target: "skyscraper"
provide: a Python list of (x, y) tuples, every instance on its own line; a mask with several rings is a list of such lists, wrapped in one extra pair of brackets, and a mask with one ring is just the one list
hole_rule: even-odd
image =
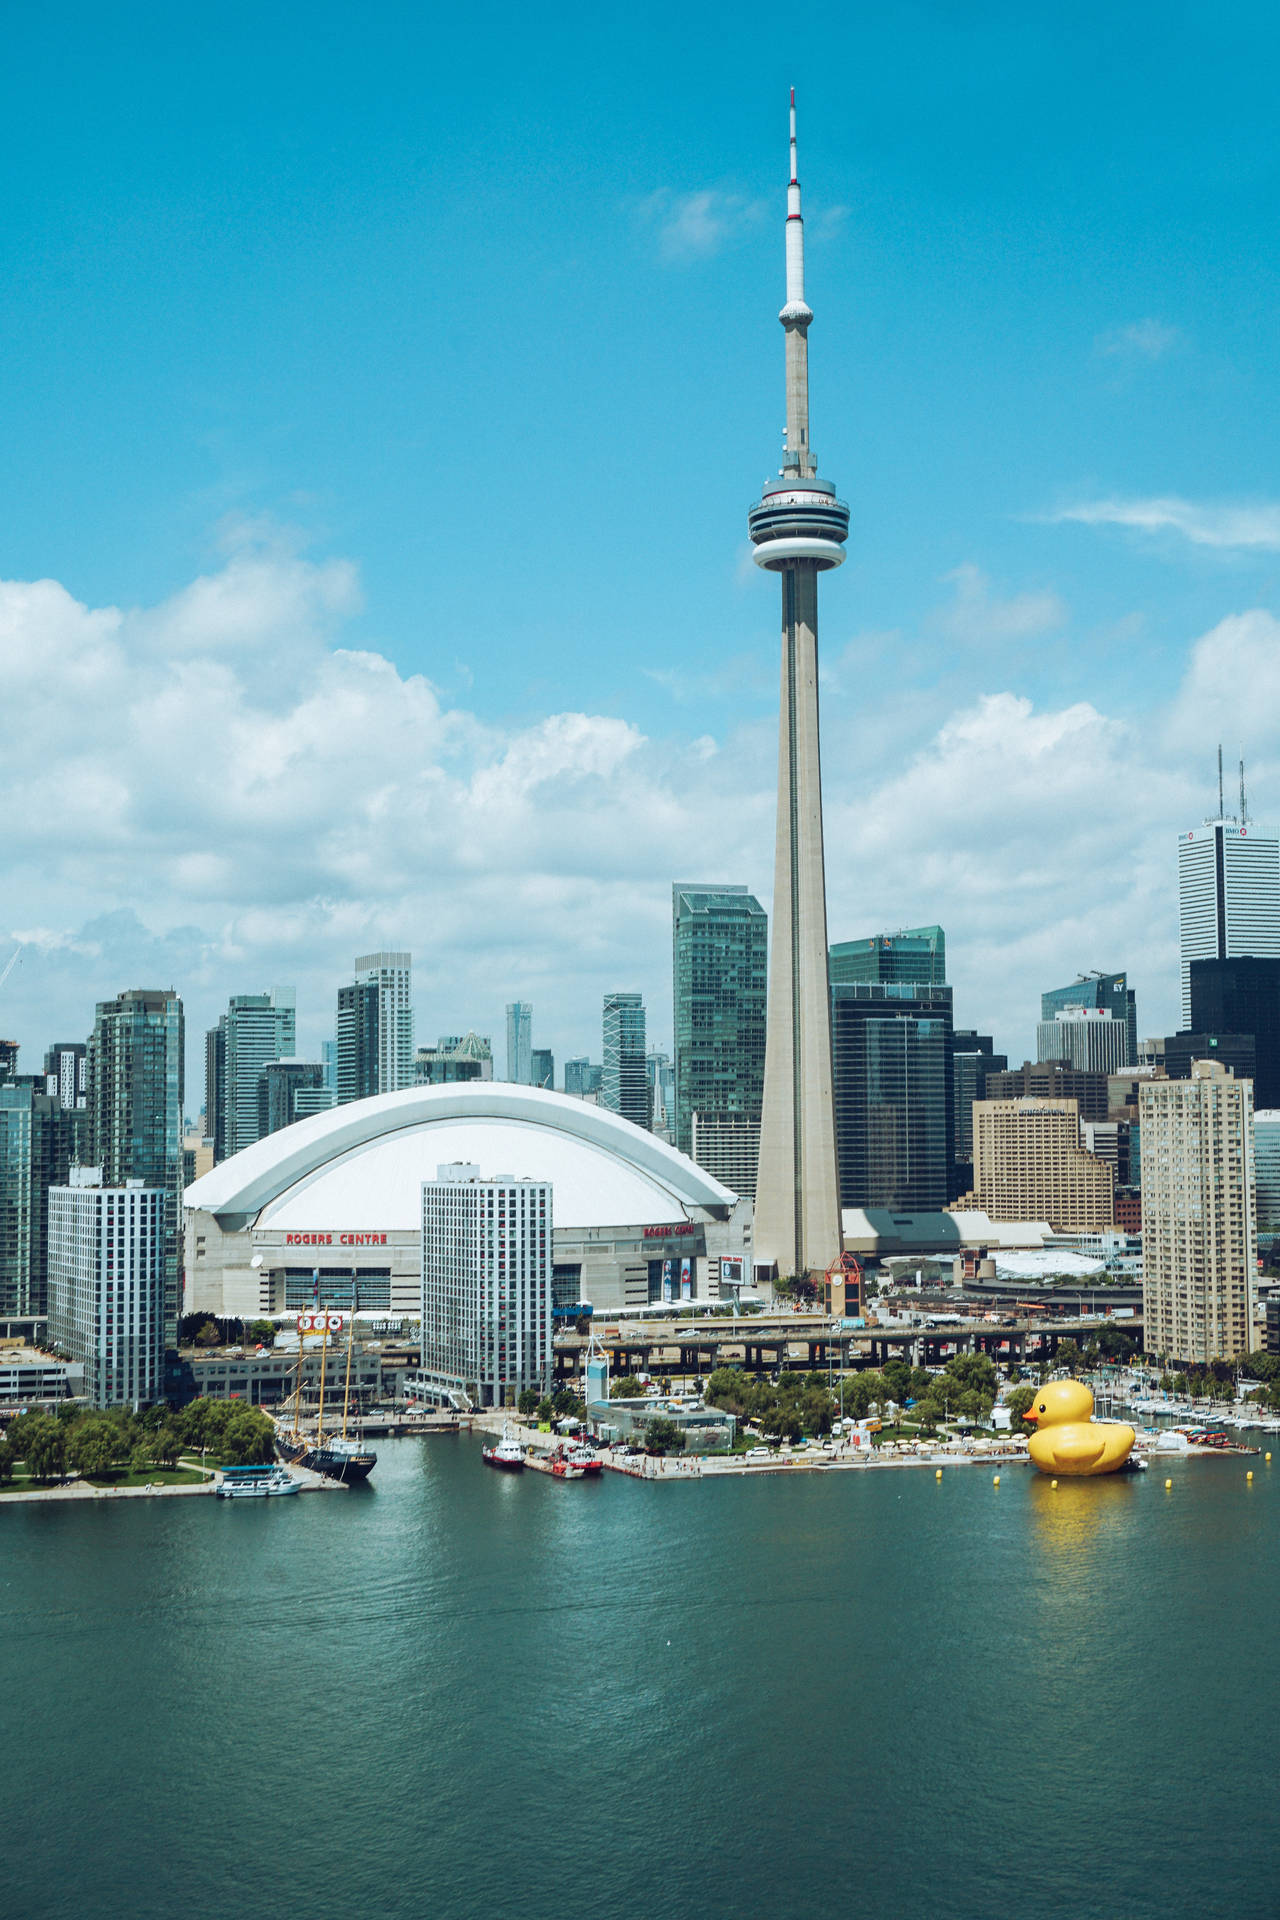
[[(1125, 973), (1111, 974), (1095, 971), (1078, 976), (1073, 984), (1041, 993), (1041, 1021), (1055, 1021), (1066, 1009), (1081, 1008), (1100, 1010), (1125, 1023), (1127, 1052), (1122, 1065), (1134, 1066), (1138, 1058), (1138, 1042), (1135, 991), (1128, 985)], [(1042, 1058), (1058, 1057), (1043, 1054)]]
[(1194, 1062), (1190, 1080), (1148, 1082), (1140, 1089), (1144, 1342), (1147, 1352), (1169, 1360), (1198, 1363), (1231, 1358), (1251, 1350), (1255, 1278), (1255, 1226), (1253, 1100), (1250, 1082), (1237, 1080), (1217, 1061)]
[(994, 1053), (994, 1039), (971, 1030), (956, 1030), (952, 1037), (952, 1071), (955, 1178), (953, 1197), (968, 1190), (971, 1184), (973, 1141), (972, 1109), (974, 1101), (984, 1097), (987, 1076), (1008, 1069), (1007, 1055)]
[(897, 931), (833, 945), (828, 958), (831, 984), (856, 983), (946, 985), (946, 959), (945, 936), (942, 927), (934, 925)]
[(336, 1023), (335, 1058), (336, 1105), (375, 1096), (379, 1091), (380, 1031), (380, 995), (376, 983), (350, 983), (339, 988)]
[(264, 1133), (264, 1115), (260, 1105), (260, 1085), (267, 1063), (293, 1057), (296, 1046), (296, 1016), (293, 989), (275, 989), (268, 993), (232, 995), (225, 1018), (223, 1091), (225, 1153), (229, 1157), (255, 1142)]
[(543, 1048), (530, 1048), (530, 1085), (550, 1090), (554, 1088), (554, 1057), (551, 1049)]
[(757, 564), (782, 576), (782, 638), (778, 800), (765, 1068), (754, 1233), (757, 1261), (775, 1262), (782, 1277), (826, 1268), (842, 1249), (833, 1096), (818, 706), (817, 575), (843, 562), (849, 509), (836, 499), (834, 484), (818, 478), (809, 436), (807, 334), (813, 315), (805, 300), (802, 222), (793, 89), (790, 126), (790, 174), (786, 231), (786, 300), (779, 317), (785, 334), (787, 428), (783, 466), (748, 517)]
[(1255, 1104), (1269, 1110), (1280, 1106), (1280, 958), (1243, 956), (1233, 958), (1193, 960), (1190, 966), (1191, 1024), (1193, 1032), (1253, 1036), (1255, 1051)]
[(411, 953), (402, 951), (384, 951), (355, 958), (355, 982), (359, 986), (376, 988), (378, 998), (377, 1041), (377, 1093), (384, 1093), (411, 1087), (414, 1083), (414, 1018), (412, 1000)]
[(532, 1070), (532, 1003), (517, 1001), (506, 1006), (506, 1077), (509, 1082), (522, 1085), (531, 1084)]
[(169, 1344), (175, 1343), (180, 1292), (178, 1243), (181, 1215), (184, 1072), (184, 1021), (182, 1001), (173, 990), (132, 990), (97, 1005), (93, 1033), (89, 1043), (89, 1140), (87, 1164), (100, 1168), (103, 1187), (122, 1187), (132, 1180), (165, 1194), (163, 1265), (164, 1335)]
[(136, 1409), (161, 1399), (164, 1388), (166, 1242), (169, 1194), (131, 1180), (123, 1187), (103, 1187), (97, 1169), (75, 1169), (68, 1185), (54, 1187), (49, 1194), (49, 1329), (51, 1341), (85, 1368), (85, 1387), (91, 1406), (129, 1405)]
[(1219, 747), (1219, 816), (1178, 837), (1178, 858), (1181, 954), (1182, 1028), (1191, 1029), (1198, 1025), (1192, 1013), (1190, 968), (1191, 960), (1243, 956), (1280, 956), (1280, 843), (1274, 835), (1261, 830), (1248, 818), (1242, 765), (1239, 816), (1226, 814), (1223, 800), (1221, 751)]
[(484, 1407), (512, 1406), (525, 1388), (549, 1393), (552, 1377), (553, 1190), (550, 1182), (482, 1177), (478, 1165), (456, 1163), (439, 1166), (436, 1179), (422, 1182), (421, 1370), (442, 1398), (463, 1394)]
[(1065, 1006), (1053, 1017), (1045, 1017), (1037, 1024), (1037, 1057), (1040, 1062), (1061, 1061), (1083, 1071), (1111, 1074), (1136, 1063), (1129, 1055), (1130, 1039), (1128, 1021), (1102, 1009), (1083, 1006)]
[(46, 1093), (57, 1098), (64, 1110), (87, 1109), (87, 1044), (83, 1042), (56, 1043), (45, 1051), (44, 1068)]
[(603, 1002), (603, 1070), (598, 1103), (647, 1130), (650, 1125), (648, 1077), (646, 1062), (646, 1024), (642, 995), (631, 991), (605, 994)]
[(7, 1316), (39, 1316), (47, 1312), (47, 1257), (48, 1195), (53, 1187), (67, 1181), (71, 1167), (81, 1160), (89, 1117), (83, 1107), (64, 1108), (56, 1094), (49, 1094), (34, 1078), (16, 1077), (0, 1083), (0, 1314)]
[(286, 1057), (266, 1062), (258, 1079), (258, 1120), (259, 1138), (264, 1137), (315, 1113), (328, 1110), (335, 1104), (333, 1089), (325, 1084), (323, 1064)]
[(831, 987), (835, 1098), (841, 1207), (878, 1207), (906, 1211), (941, 1210), (952, 1196), (954, 1145), (952, 1082), (952, 991), (950, 986), (845, 982)]
[(1112, 1226), (1114, 1214), (1114, 1168), (1082, 1146), (1078, 1103), (1073, 1099), (984, 1099), (974, 1103), (974, 1186), (971, 1203), (998, 1222), (1046, 1221), (1057, 1231), (1098, 1231)]
[(684, 1153), (694, 1155), (695, 1115), (699, 1164), (739, 1193), (755, 1194), (767, 1022), (768, 926), (765, 910), (744, 885), (673, 885), (674, 1142)]

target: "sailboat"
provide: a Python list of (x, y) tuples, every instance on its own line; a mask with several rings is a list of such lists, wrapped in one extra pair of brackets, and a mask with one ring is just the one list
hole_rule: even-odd
[(326, 1439), (324, 1433), (324, 1404), (329, 1315), (325, 1314), (323, 1323), (318, 1414), (315, 1437), (311, 1438), (301, 1428), (300, 1415), (305, 1330), (302, 1315), (299, 1319), (299, 1355), (292, 1430), (286, 1430), (282, 1421), (276, 1424), (276, 1448), (286, 1461), (303, 1466), (335, 1480), (351, 1483), (366, 1480), (376, 1464), (377, 1453), (349, 1435), (350, 1388), (355, 1321), (354, 1299), (349, 1317), (343, 1414), (341, 1433)]

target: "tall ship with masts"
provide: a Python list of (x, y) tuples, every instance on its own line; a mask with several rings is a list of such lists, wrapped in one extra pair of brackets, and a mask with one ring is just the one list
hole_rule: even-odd
[[(291, 1426), (287, 1417), (276, 1420), (276, 1448), (283, 1459), (349, 1484), (367, 1479), (376, 1463), (377, 1453), (349, 1434), (351, 1373), (355, 1326), (355, 1311), (349, 1315), (341, 1431), (325, 1437), (324, 1418), (328, 1339), (335, 1320), (341, 1327), (341, 1317), (320, 1309), (298, 1315), (299, 1351)], [(322, 1335), (318, 1411), (314, 1436), (303, 1429), (301, 1422), (302, 1383), (306, 1334), (318, 1331)]]

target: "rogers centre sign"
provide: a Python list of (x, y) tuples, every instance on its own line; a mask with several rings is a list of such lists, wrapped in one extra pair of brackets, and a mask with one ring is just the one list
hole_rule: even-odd
[(665, 1225), (646, 1226), (643, 1230), (643, 1238), (648, 1239), (664, 1239), (669, 1237), (691, 1235), (696, 1231), (695, 1223), (687, 1221)]
[(344, 1247), (387, 1246), (387, 1233), (285, 1233), (284, 1245), (289, 1246), (326, 1247), (336, 1245)]

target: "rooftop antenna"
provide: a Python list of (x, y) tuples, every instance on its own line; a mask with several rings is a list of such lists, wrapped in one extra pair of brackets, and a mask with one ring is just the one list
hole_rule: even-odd
[(1218, 795), (1219, 799), (1218, 810), (1219, 821), (1224, 818), (1223, 760), (1222, 747), (1220, 742), (1218, 748)]
[(1239, 765), (1240, 801), (1240, 827), (1246, 827), (1248, 818), (1247, 813), (1244, 762), (1242, 750)]

